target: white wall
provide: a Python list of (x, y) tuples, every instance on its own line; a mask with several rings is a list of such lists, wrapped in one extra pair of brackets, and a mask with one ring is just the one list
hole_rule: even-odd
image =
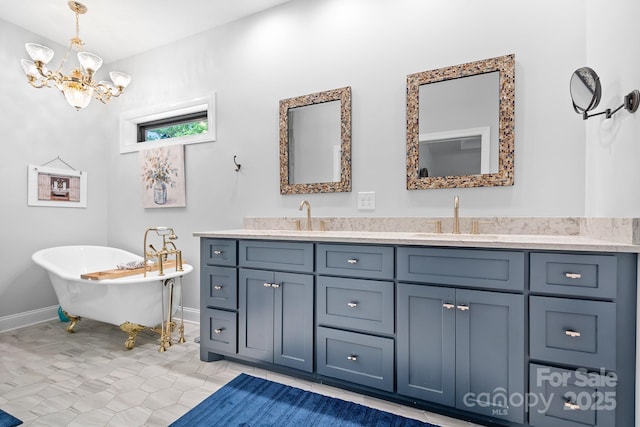
[[(587, 154), (585, 179), (586, 197), (585, 215), (601, 217), (640, 217), (640, 199), (638, 189), (640, 185), (640, 111), (632, 115), (623, 109), (607, 120), (600, 116), (588, 119), (586, 143)], [(624, 96), (635, 89), (640, 89), (640, 59), (637, 39), (634, 33), (638, 27), (637, 19), (640, 14), (640, 3), (636, 0), (597, 1), (589, 0), (587, 4), (587, 59), (584, 65), (588, 65), (598, 73), (602, 86), (602, 100), (596, 112), (609, 108), (613, 109), (622, 105)]]
[[(15, 63), (15, 70), (1, 81), (3, 129), (9, 129), (4, 142), (11, 157), (0, 171), (5, 181), (14, 183), (0, 200), (9, 225), (10, 245), (3, 245), (3, 259), (10, 259), (9, 273), (0, 278), (0, 289), (7, 288), (0, 301), (0, 316), (54, 304), (48, 281), (28, 257), (36, 248), (73, 242), (104, 243), (140, 252), (145, 228), (162, 224), (175, 227), (185, 258), (198, 268), (198, 240), (190, 235), (195, 231), (240, 227), (244, 216), (296, 216), (301, 199), (308, 198), (316, 216), (357, 216), (357, 191), (375, 191), (377, 208), (370, 216), (432, 216), (451, 215), (453, 195), (460, 195), (462, 215), (487, 216), (582, 216), (587, 214), (636, 215), (638, 201), (628, 201), (605, 212), (599, 209), (601, 198), (611, 197), (620, 202), (636, 180), (631, 147), (607, 160), (599, 157), (607, 148), (592, 149), (593, 140), (585, 142), (587, 126), (571, 108), (567, 84), (573, 70), (586, 64), (594, 49), (595, 18), (606, 14), (612, 28), (626, 16), (638, 16), (634, 0), (586, 3), (596, 12), (588, 14), (584, 1), (449, 0), (445, 1), (393, 0), (299, 0), (222, 27), (113, 64), (109, 68), (129, 72), (134, 79), (126, 95), (107, 106), (96, 104), (79, 113), (67, 108), (62, 98), (27, 87), (19, 65), (24, 41), (39, 41), (31, 34), (3, 23), (0, 53), (3, 65)], [(511, 53), (516, 57), (515, 185), (511, 187), (407, 191), (405, 185), (405, 95), (407, 74)], [(353, 192), (286, 197), (279, 194), (278, 139), (278, 100), (345, 86), (352, 86), (353, 148)], [(187, 199), (186, 208), (142, 209), (137, 154), (118, 154), (118, 112), (199, 97), (214, 90), (217, 95), (217, 141), (185, 147)], [(85, 210), (26, 208), (26, 164), (45, 162), (59, 155), (75, 167), (89, 172), (89, 208)], [(616, 63), (634, 62), (626, 38), (611, 30), (607, 35), (613, 42), (598, 51), (598, 63), (590, 63), (602, 74), (605, 97), (634, 89), (632, 69), (609, 76), (608, 68), (621, 72)], [(198, 308), (198, 274), (187, 277), (185, 306)], [(621, 133), (614, 149), (638, 139)], [(619, 192), (615, 175), (631, 176)], [(243, 165), (239, 173), (234, 170), (233, 156)], [(605, 185), (602, 189), (589, 181), (585, 185), (585, 176)], [(622, 90), (611, 90), (610, 84), (620, 84)], [(52, 221), (61, 225), (55, 229), (47, 225)], [(585, 209), (585, 189), (590, 197)]]
[[(460, 195), (462, 215), (537, 216), (581, 216), (584, 212), (584, 127), (570, 107), (567, 81), (575, 68), (585, 62), (586, 9), (580, 0), (531, 2), (458, 0), (442, 2), (406, 0), (304, 0), (291, 3), (114, 64), (114, 68), (125, 70), (134, 77), (127, 96), (117, 104), (124, 111), (161, 103), (181, 101), (215, 91), (217, 95), (217, 142), (186, 146), (187, 208), (145, 210), (140, 207), (137, 154), (118, 154), (118, 140), (113, 137), (108, 155), (113, 173), (109, 175), (109, 244), (134, 249), (140, 246), (142, 230), (151, 225), (164, 224), (175, 227), (187, 260), (197, 263), (198, 241), (190, 234), (195, 231), (240, 227), (243, 216), (296, 216), (301, 199), (308, 198), (316, 216), (361, 216), (356, 207), (357, 191), (376, 191), (375, 216), (426, 216), (451, 214), (453, 195)], [(407, 191), (405, 179), (406, 76), (412, 73), (511, 53), (516, 55), (516, 113), (515, 186), (499, 188)], [(352, 86), (352, 118), (353, 192), (286, 197), (279, 194), (278, 137), (278, 101), (282, 99), (345, 86)], [(187, 283), (186, 306), (198, 307), (198, 277), (192, 274)], [(233, 154), (243, 166), (239, 173), (234, 171)]]
[[(23, 44), (29, 41), (43, 43), (55, 48), (56, 52), (63, 52), (64, 48), (4, 21), (0, 21), (0, 63), (4, 69), (0, 81), (0, 122), (2, 151), (0, 173), (0, 209), (2, 218), (0, 258), (4, 272), (0, 276), (0, 317), (56, 305), (57, 300), (43, 270), (36, 267), (31, 260), (31, 254), (40, 248), (70, 244), (104, 244), (107, 239), (107, 201), (106, 194), (109, 170), (103, 158), (110, 148), (105, 142), (111, 139), (105, 137), (114, 130), (104, 124), (101, 106), (93, 105), (81, 113), (74, 110), (55, 89), (35, 89), (28, 86), (19, 59), (28, 57)], [(88, 172), (88, 208), (27, 207), (27, 164), (41, 165), (59, 157), (76, 169)], [(48, 166), (65, 169), (65, 165), (57, 160)]]

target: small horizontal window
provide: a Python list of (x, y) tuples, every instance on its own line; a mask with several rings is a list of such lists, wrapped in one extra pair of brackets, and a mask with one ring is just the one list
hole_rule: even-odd
[(156, 104), (134, 110), (130, 110), (120, 114), (119, 126), (120, 142), (120, 154), (135, 152), (149, 148), (156, 148), (161, 146), (184, 145), (216, 141), (215, 104), (215, 92), (204, 96), (183, 101), (172, 101), (166, 104)]
[(208, 115), (206, 110), (199, 112), (185, 114), (137, 124), (137, 143), (151, 141), (163, 140), (171, 138), (195, 135), (206, 134), (208, 131)]

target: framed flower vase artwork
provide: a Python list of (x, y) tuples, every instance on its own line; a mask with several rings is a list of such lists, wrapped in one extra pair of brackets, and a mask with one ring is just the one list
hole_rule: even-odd
[(144, 208), (186, 207), (185, 194), (184, 155), (184, 146), (179, 145), (139, 150), (139, 161), (142, 195), (142, 204)]

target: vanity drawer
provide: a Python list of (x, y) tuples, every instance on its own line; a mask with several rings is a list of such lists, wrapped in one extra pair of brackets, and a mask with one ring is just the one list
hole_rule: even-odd
[(393, 279), (394, 275), (394, 248), (385, 246), (347, 245), (317, 244), (317, 267), (318, 273), (323, 274), (378, 279)]
[(537, 427), (615, 427), (616, 401), (615, 377), (592, 372), (560, 369), (536, 364), (530, 364), (530, 392), (528, 401), (533, 405), (528, 408), (530, 425)]
[(201, 293), (202, 303), (207, 306), (212, 307), (230, 309), (237, 309), (237, 269), (233, 267), (203, 266), (201, 270)]
[(394, 386), (394, 341), (390, 338), (384, 338), (321, 327), (317, 327), (317, 370), (319, 374), (391, 392)]
[(313, 243), (301, 242), (279, 242), (252, 240), (244, 240), (239, 242), (239, 265), (246, 267), (299, 272), (313, 272)]
[(237, 313), (227, 311), (205, 308), (202, 314), (201, 335), (201, 344), (209, 351), (215, 352), (217, 351), (232, 354), (237, 353)]
[(544, 360), (552, 362), (596, 368), (616, 370), (616, 303), (600, 301), (590, 301), (561, 298), (531, 296), (530, 301), (530, 355), (532, 359)]
[(383, 334), (394, 334), (394, 282), (318, 276), (316, 284), (316, 310), (317, 320), (319, 324)]
[(435, 248), (399, 247), (397, 251), (397, 276), (399, 280), (436, 284), (456, 285), (498, 289), (517, 290), (524, 290), (524, 252)]
[(617, 268), (617, 259), (615, 255), (575, 254), (541, 253), (530, 253), (530, 287), (531, 291), (591, 297), (610, 298), (616, 298)]
[(202, 238), (201, 241), (201, 247), (200, 252), (203, 265), (217, 265), (236, 266), (236, 241), (234, 240)]

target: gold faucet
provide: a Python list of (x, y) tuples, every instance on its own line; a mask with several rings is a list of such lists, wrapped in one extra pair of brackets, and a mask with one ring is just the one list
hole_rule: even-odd
[[(144, 257), (144, 276), (145, 278), (148, 268), (148, 260), (151, 258), (157, 258), (159, 265), (159, 276), (164, 276), (164, 263), (167, 259), (169, 255), (175, 255), (176, 261), (176, 271), (183, 271), (182, 258), (181, 252), (171, 240), (175, 240), (178, 238), (173, 229), (165, 226), (150, 227), (145, 231), (144, 238), (144, 247), (143, 251)], [(158, 251), (150, 243), (147, 247), (147, 236), (150, 231), (154, 231), (157, 235), (162, 237), (162, 248)], [(167, 247), (167, 245), (171, 245), (172, 249)], [(171, 241), (167, 241), (168, 238)]]
[[(165, 226), (150, 227), (145, 231), (144, 238), (144, 276), (146, 278), (147, 272), (150, 268), (147, 264), (149, 258), (157, 258), (159, 266), (158, 276), (164, 276), (164, 264), (167, 260), (169, 255), (175, 255), (175, 267), (176, 271), (183, 271), (182, 254), (173, 241), (178, 238), (173, 229)], [(170, 278), (163, 281), (163, 290), (161, 302), (164, 318), (165, 289), (168, 291), (166, 320), (163, 319), (159, 328), (153, 329), (160, 333), (160, 339), (161, 343), (158, 351), (163, 352), (172, 345), (172, 333), (173, 329), (176, 324), (173, 320), (173, 306), (174, 298), (173, 294), (175, 281), (175, 278)], [(147, 245), (147, 236), (150, 231), (154, 231), (157, 235), (162, 237), (162, 246), (160, 250), (156, 250), (152, 244)], [(178, 328), (180, 333), (179, 343), (185, 343), (184, 332), (184, 309), (182, 295), (182, 280), (180, 277), (180, 302), (182, 313), (182, 321)]]
[(459, 197), (456, 195), (454, 198), (454, 208), (453, 225), (453, 229), (452, 233), (455, 234), (460, 234), (459, 212)]
[(300, 203), (299, 210), (303, 210), (303, 209), (306, 205), (307, 211), (307, 225), (306, 229), (311, 232), (312, 228), (311, 215), (311, 210), (310, 203), (305, 199)]

